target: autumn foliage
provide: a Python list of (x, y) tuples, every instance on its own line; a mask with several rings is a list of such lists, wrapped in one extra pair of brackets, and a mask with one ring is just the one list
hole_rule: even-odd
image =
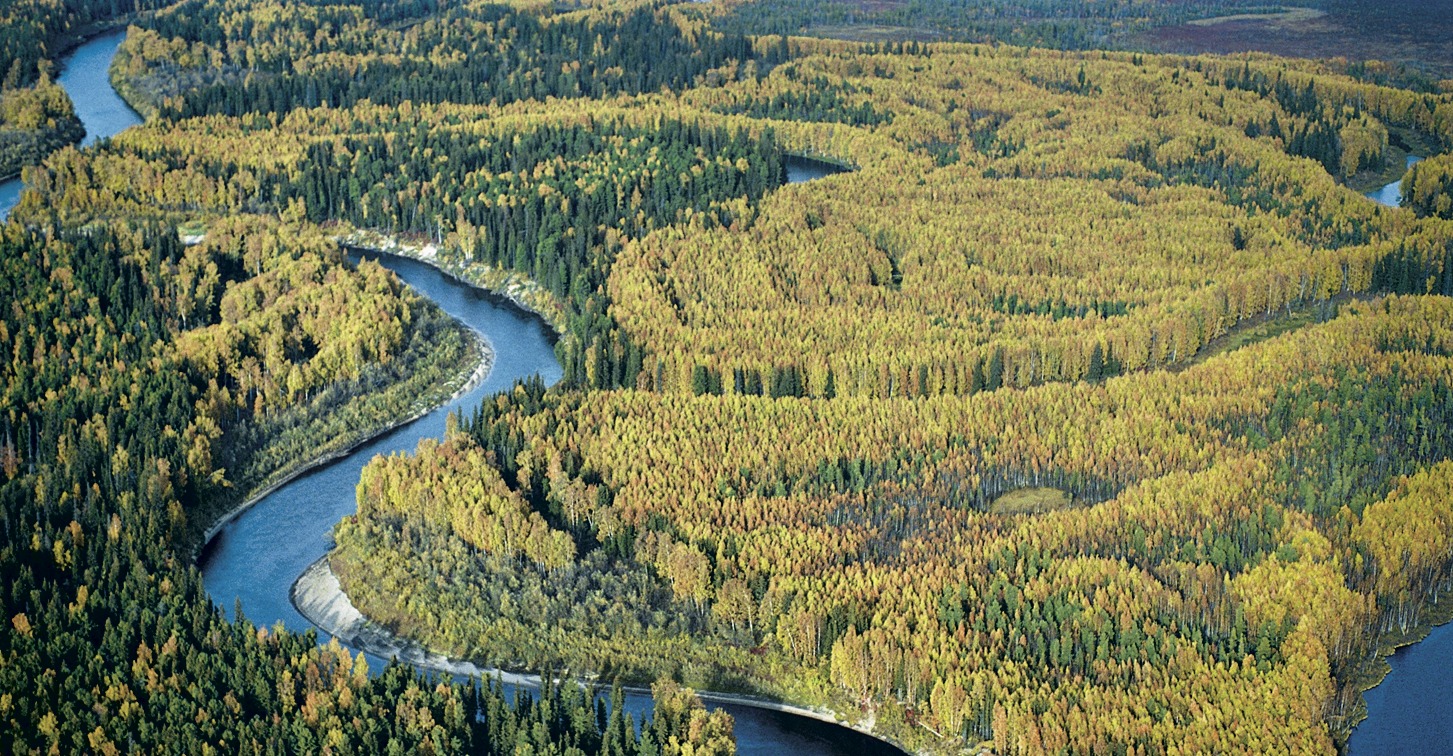
[[(384, 626), (451, 654), (503, 666), (744, 690), (830, 708), (922, 749), (1006, 753), (1333, 752), (1359, 713), (1358, 678), (1383, 641), (1416, 627), (1449, 587), (1449, 408), (1453, 406), (1453, 227), (1446, 218), (1446, 159), (1426, 160), (1406, 185), (1411, 210), (1379, 207), (1340, 182), (1381, 164), (1398, 130), (1453, 144), (1453, 97), (1369, 84), (1310, 61), (1047, 51), (984, 44), (880, 45), (735, 34), (711, 8), (630, 2), (335, 6), (190, 0), (133, 32), (117, 69), (154, 118), (96, 150), (62, 150), (36, 169), (4, 241), (23, 253), (6, 271), (34, 307), (7, 313), (6, 495), (35, 517), (8, 528), (36, 584), (66, 587), (62, 600), (11, 599), (5, 649), (39, 672), (30, 639), (60, 617), (81, 617), (104, 594), (82, 575), (87, 544), (143, 523), (156, 541), (182, 543), (207, 491), (263, 480), (311, 437), (285, 433), (297, 417), (324, 425), (343, 396), (389, 396), (362, 417), (387, 415), (409, 379), (463, 360), (469, 347), (378, 267), (346, 265), (332, 238), (401, 237), (489, 280), (528, 279), (561, 335), (562, 384), (524, 383), (461, 415), (450, 438), (371, 463), (358, 484), (359, 512), (339, 525), (333, 565), (354, 602)], [(657, 689), (659, 731), (635, 731), (618, 713), (540, 729), (535, 740), (598, 750), (729, 752), (728, 724), (666, 684)], [(123, 449), (85, 402), (115, 395), (171, 423)], [(395, 686), (439, 711), (441, 750), (472, 735), (451, 690)], [(1061, 504), (1033, 514), (992, 511), (1001, 495), (1034, 486), (1061, 489)], [(344, 678), (320, 669), (308, 712), (372, 693)], [(789, 153), (849, 169), (808, 183), (786, 184)], [(123, 647), (136, 688), (166, 639)], [(263, 657), (321, 669), (333, 656), (290, 648)], [(256, 710), (299, 705), (282, 673)], [(128, 303), (131, 321), (107, 322), (101, 296)], [(183, 247), (171, 223), (204, 225), (202, 242)], [(503, 715), (495, 723), (549, 717), (525, 706)], [(106, 229), (108, 258), (78, 229)], [(59, 263), (74, 246), (91, 270)], [(55, 724), (28, 708), (19, 723)], [(255, 642), (235, 628), (226, 648)]]

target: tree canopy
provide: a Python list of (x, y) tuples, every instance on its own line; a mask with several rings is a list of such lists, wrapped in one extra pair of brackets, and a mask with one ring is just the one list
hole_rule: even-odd
[[(1431, 157), (1409, 176), (1406, 209), (1381, 208), (1344, 186), (1347, 176), (1382, 164), (1398, 129), (1453, 145), (1453, 96), (1381, 86), (1312, 61), (752, 36), (755, 2), (708, 7), (657, 2), (512, 3), (191, 0), (135, 18), (114, 73), (148, 122), (89, 150), (61, 149), (24, 174), (31, 189), (1, 231), (5, 408), (0, 435), (0, 717), (23, 751), (731, 753), (730, 718), (706, 713), (680, 684), (765, 694), (831, 709), (924, 750), (1035, 752), (1332, 752), (1358, 715), (1360, 677), (1383, 644), (1416, 627), (1449, 584), (1449, 408), (1453, 406), (1453, 241), (1445, 158)], [(516, 283), (559, 330), (562, 383), (525, 382), (457, 418), (451, 437), (370, 464), (359, 483), (359, 512), (338, 525), (333, 566), (361, 611), (408, 637), (463, 658), (548, 674), (538, 697), (428, 680), (398, 665), (372, 677), (358, 656), (220, 613), (188, 560), (208, 522), (310, 456), (343, 446), (435, 397), (480, 355), (462, 330), (376, 265), (348, 263), (338, 239), (391, 239), (475, 280)], [(7, 123), (61, 125), (66, 109), (24, 49), (2, 106)], [(549, 671), (659, 683), (649, 724)], [(1142, 24), (1169, 5), (1115, 2), (1060, 31), (1034, 23), (1022, 33), (1093, 41), (1104, 24)], [(995, 511), (1002, 494), (1047, 486), (1063, 493), (1045, 512)], [(789, 185), (788, 160), (808, 156), (848, 170)]]

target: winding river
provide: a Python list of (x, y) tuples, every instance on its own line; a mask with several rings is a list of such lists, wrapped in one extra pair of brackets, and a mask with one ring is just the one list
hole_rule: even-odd
[[(314, 628), (293, 606), (288, 593), (297, 576), (330, 549), (332, 528), (339, 519), (356, 511), (355, 489), (361, 467), (375, 455), (412, 451), (422, 437), (442, 437), (449, 412), (473, 408), (486, 396), (510, 386), (518, 379), (536, 375), (553, 384), (563, 375), (553, 351), (553, 333), (542, 320), (507, 301), (456, 282), (430, 266), (405, 258), (361, 253), (394, 271), (401, 279), (457, 319), (487, 336), (495, 352), (493, 368), (485, 380), (463, 395), (425, 415), (362, 444), (346, 456), (305, 473), (266, 496), (224, 526), (204, 548), (198, 561), (209, 593), (227, 612), (239, 605), (246, 616), (260, 626), (280, 625), (299, 632)], [(708, 703), (711, 708), (724, 708), (734, 715), (740, 754), (794, 754), (798, 756), (843, 756), (897, 751), (877, 740), (837, 725), (787, 713), (733, 704)], [(125, 33), (118, 30), (88, 40), (64, 59), (58, 81), (69, 93), (87, 132), (83, 147), (142, 122), (109, 85), (108, 67)], [(822, 163), (793, 159), (788, 168), (793, 181), (816, 178), (838, 170)], [(23, 188), (19, 179), (0, 183), (0, 219), (14, 207)], [(628, 694), (627, 707), (634, 715), (651, 711), (649, 695)], [(382, 670), (386, 660), (372, 657), (371, 669)]]
[[(131, 126), (141, 124), (141, 119), (110, 86), (108, 69), (117, 49), (125, 37), (125, 30), (115, 30), (95, 37), (78, 47), (61, 61), (61, 72), (57, 81), (67, 92), (86, 131), (80, 146), (88, 146), (101, 139), (110, 137)], [(19, 177), (0, 182), (0, 221), (4, 220), (18, 201), (23, 185)]]
[[(537, 374), (552, 384), (563, 375), (553, 351), (553, 334), (543, 321), (500, 298), (458, 283), (431, 266), (407, 258), (358, 252), (394, 271), (403, 281), (457, 319), (487, 335), (495, 351), (494, 367), (482, 384), (415, 421), (399, 427), (357, 448), (345, 457), (304, 474), (266, 496), (221, 529), (204, 549), (199, 561), (208, 591), (221, 606), (230, 608), (238, 601), (247, 617), (261, 626), (282, 622), (290, 630), (303, 631), (314, 627), (290, 602), (290, 588), (299, 575), (331, 548), (331, 532), (337, 520), (356, 511), (355, 489), (362, 468), (374, 455), (412, 451), (422, 437), (443, 437), (447, 414), (458, 409), (472, 409), (485, 397), (510, 387), (515, 380)], [(739, 753), (817, 755), (882, 753), (887, 746), (860, 733), (824, 722), (775, 711), (709, 702), (710, 708), (726, 708), (735, 718)], [(628, 693), (626, 706), (635, 716), (652, 709), (648, 695)], [(370, 654), (370, 668), (381, 671), (385, 661)]]
[[(473, 407), (484, 397), (536, 373), (552, 384), (562, 376), (552, 347), (553, 335), (541, 320), (506, 301), (458, 283), (428, 265), (400, 257), (365, 255), (377, 260), (454, 317), (487, 335), (495, 351), (495, 365), (488, 378), (469, 392), (426, 415), (363, 444), (347, 456), (306, 473), (273, 492), (221, 529), (201, 554), (200, 563), (209, 593), (228, 611), (237, 603), (254, 623), (303, 631), (313, 627), (293, 608), (288, 592), (297, 575), (329, 550), (332, 528), (338, 519), (355, 511), (354, 489), (361, 468), (373, 455), (411, 451), (421, 438), (442, 436), (447, 413)], [(1353, 732), (1348, 751), (1358, 754), (1444, 752), (1453, 741), (1453, 676), (1446, 673), (1448, 659), (1453, 655), (1453, 624), (1434, 628), (1426, 640), (1400, 650), (1389, 659), (1393, 670), (1382, 684), (1366, 692), (1369, 718)], [(894, 752), (890, 746), (846, 728), (782, 712), (735, 705), (708, 704), (729, 710), (736, 719), (740, 754), (790, 754), (801, 756)], [(116, 31), (93, 38), (65, 58), (59, 83), (67, 89), (87, 130), (86, 146), (141, 122), (109, 86), (107, 67), (125, 33)], [(793, 158), (789, 163), (790, 181), (817, 179), (841, 169), (820, 162)], [(19, 179), (0, 183), (0, 219), (9, 214), (23, 188)], [(1367, 195), (1386, 205), (1397, 206), (1399, 181)], [(648, 695), (629, 695), (626, 707), (637, 713), (651, 709)], [(384, 660), (372, 658), (373, 669), (382, 669)]]

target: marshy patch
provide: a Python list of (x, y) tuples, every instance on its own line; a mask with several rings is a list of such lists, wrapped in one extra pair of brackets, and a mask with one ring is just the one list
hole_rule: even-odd
[(1075, 495), (1061, 489), (1049, 487), (1027, 487), (1013, 490), (999, 496), (990, 505), (989, 512), (993, 514), (1039, 514), (1066, 509), (1075, 505)]

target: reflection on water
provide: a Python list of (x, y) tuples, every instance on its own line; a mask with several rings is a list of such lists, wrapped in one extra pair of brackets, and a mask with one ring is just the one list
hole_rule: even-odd
[(806, 182), (840, 173), (849, 172), (848, 168), (829, 162), (796, 155), (787, 155), (787, 180), (789, 184)]
[(1443, 625), (1433, 629), (1427, 638), (1413, 645), (1400, 649), (1388, 659), (1391, 671), (1381, 684), (1365, 692), (1368, 718), (1356, 727), (1348, 743), (1348, 752), (1357, 756), (1380, 756), (1384, 754), (1453, 754), (1453, 676), (1448, 673), (1453, 654), (1453, 625)]
[[(1366, 196), (1388, 207), (1400, 207), (1401, 181), (1401, 176), (1397, 181), (1387, 184), (1376, 190), (1366, 193)], [(1421, 161), (1421, 157), (1413, 155), (1408, 155), (1406, 161), (1406, 168), (1410, 168), (1415, 164)]]
[[(313, 627), (292, 605), (288, 593), (295, 578), (330, 549), (332, 527), (341, 518), (357, 511), (355, 491), (361, 468), (375, 455), (412, 451), (422, 437), (442, 437), (448, 413), (460, 407), (470, 411), (486, 396), (510, 387), (516, 380), (538, 374), (550, 385), (563, 375), (553, 351), (553, 334), (543, 321), (498, 298), (454, 282), (434, 268), (412, 260), (363, 253), (391, 269), (417, 291), (439, 304), (447, 313), (489, 336), (496, 353), (494, 369), (483, 385), (443, 407), (358, 448), (351, 455), (304, 475), (274, 492), (223, 529), (203, 552), (200, 562), (206, 587), (215, 602), (229, 610), (239, 601), (245, 616), (263, 627), (279, 622), (289, 629), (303, 631)], [(787, 754), (794, 756), (860, 756), (897, 752), (879, 741), (846, 728), (788, 714), (738, 706), (726, 706), (735, 718), (739, 752), (744, 756)], [(626, 708), (635, 717), (652, 709), (649, 695), (627, 694)], [(370, 669), (382, 671), (385, 661), (369, 655)]]
[[(140, 124), (141, 120), (110, 86), (108, 70), (117, 49), (125, 37), (125, 30), (118, 30), (95, 37), (83, 44), (61, 61), (62, 71), (56, 82), (64, 88), (72, 101), (77, 115), (85, 127), (86, 135), (81, 144), (87, 146), (102, 138), (108, 138), (131, 126)], [(5, 220), (18, 201), (23, 185), (18, 177), (0, 183), (0, 221)]]

